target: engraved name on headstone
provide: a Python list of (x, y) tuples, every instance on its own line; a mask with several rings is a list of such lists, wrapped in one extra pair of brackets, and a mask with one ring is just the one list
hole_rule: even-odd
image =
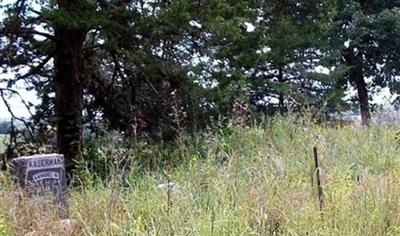
[(12, 160), (12, 177), (14, 180), (24, 192), (31, 200), (46, 201), (52, 201), (57, 207), (61, 218), (68, 218), (67, 187), (64, 160), (63, 155), (57, 154), (45, 154), (43, 155), (23, 156)]

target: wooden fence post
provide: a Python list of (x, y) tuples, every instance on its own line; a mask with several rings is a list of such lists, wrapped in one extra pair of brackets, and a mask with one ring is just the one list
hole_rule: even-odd
[(314, 171), (313, 176), (315, 173), (316, 180), (318, 197), (319, 209), (322, 210), (324, 205), (323, 196), (323, 192), (320, 175), (320, 171), (319, 164), (317, 147), (314, 146), (313, 150), (314, 156)]

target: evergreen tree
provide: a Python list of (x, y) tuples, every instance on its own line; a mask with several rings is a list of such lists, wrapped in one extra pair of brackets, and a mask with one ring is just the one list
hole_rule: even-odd
[(365, 0), (354, 1), (348, 0), (339, 0), (335, 2), (335, 16), (331, 24), (329, 39), (330, 56), (336, 60), (329, 60), (330, 66), (335, 66), (337, 70), (348, 70), (342, 78), (341, 83), (342, 89), (346, 89), (348, 84), (354, 87), (357, 92), (357, 97), (360, 109), (362, 121), (364, 125), (368, 123), (370, 119), (371, 106), (370, 105), (371, 96), (378, 88), (389, 87), (392, 92), (398, 92), (398, 88), (396, 78), (398, 74), (399, 49), (398, 44), (399, 30), (399, 1), (387, 1)]
[(191, 122), (197, 119), (205, 125), (205, 119), (199, 118), (198, 110), (202, 109), (206, 96), (202, 95), (203, 84), (188, 74), (195, 74), (202, 76), (203, 72), (197, 73), (193, 62), (204, 56), (213, 58), (214, 48), (222, 48), (219, 44), (230, 30), (237, 32), (245, 18), (241, 8), (246, 2), (232, 4), (223, 0), (195, 1), (182, 0), (172, 1), (91, 1), (78, 0), (74, 1), (18, 1), (9, 5), (4, 5), (7, 15), (1, 28), (1, 51), (6, 57), (2, 58), (1, 65), (6, 70), (12, 70), (17, 76), (6, 81), (11, 88), (17, 81), (24, 80), (28, 82), (31, 88), (36, 90), (42, 101), (36, 109), (35, 122), (41, 124), (46, 117), (50, 123), (55, 122), (57, 129), (57, 141), (58, 151), (64, 154), (68, 167), (73, 167), (73, 160), (79, 153), (82, 142), (82, 121), (90, 123), (101, 117), (109, 123), (111, 128), (116, 128), (135, 134), (143, 129), (147, 133), (164, 131), (163, 125), (171, 127), (177, 132), (184, 116), (190, 116)]

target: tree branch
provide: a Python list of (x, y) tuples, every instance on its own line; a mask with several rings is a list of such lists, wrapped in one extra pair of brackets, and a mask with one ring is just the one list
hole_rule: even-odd
[(53, 54), (52, 54), (48, 56), (38, 65), (39, 66), (33, 67), (25, 74), (17, 78), (18, 80), (22, 80), (27, 78), (40, 72), (40, 71), (50, 60), (53, 56)]
[(49, 39), (54, 40), (54, 36), (50, 34), (45, 32), (41, 32), (33, 29), (25, 28), (21, 28), (13, 30), (8, 30), (6, 29), (2, 31), (7, 34), (11, 34), (17, 36), (35, 35), (37, 35), (47, 38), (45, 39)]
[[(13, 93), (19, 94), (18, 92), (10, 89), (4, 88), (0, 88), (0, 96), (4, 103), (9, 113), (12, 117), (12, 119), (14, 119), (22, 122), (25, 126), (32, 140), (34, 140), (34, 137), (29, 124), (23, 119), (19, 117), (16, 116), (12, 110), (10, 105), (5, 97), (5, 95), (4, 91), (9, 91)], [(21, 98), (22, 99), (24, 104), (26, 105), (26, 102)], [(30, 113), (30, 110), (29, 111)]]

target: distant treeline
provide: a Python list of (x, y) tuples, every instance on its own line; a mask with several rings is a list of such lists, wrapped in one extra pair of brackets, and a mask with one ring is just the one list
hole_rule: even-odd
[(11, 125), (11, 123), (7, 121), (4, 121), (0, 122), (0, 134), (6, 134), (8, 131)]

